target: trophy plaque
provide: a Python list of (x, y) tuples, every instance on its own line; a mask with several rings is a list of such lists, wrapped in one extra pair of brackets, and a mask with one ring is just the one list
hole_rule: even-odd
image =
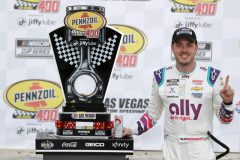
[[(111, 114), (106, 112), (107, 110), (104, 104), (104, 99), (111, 74), (121, 41), (122, 35), (116, 30), (106, 25), (107, 21), (105, 17), (105, 7), (97, 6), (77, 5), (79, 6), (70, 6), (66, 8), (66, 15), (64, 19), (65, 26), (59, 28), (53, 31), (49, 34), (54, 54), (54, 58), (56, 62), (66, 103), (62, 108), (62, 112), (58, 114), (58, 119), (55, 121), (56, 133), (49, 133), (43, 132), (37, 134), (36, 145), (36, 153), (44, 153), (45, 160), (56, 158), (65, 159), (61, 154), (72, 153), (79, 153), (67, 157), (72, 159), (81, 157), (89, 160), (94, 159), (93, 155), (86, 155), (83, 157), (82, 153), (100, 153), (111, 154), (109, 159), (125, 159), (125, 155), (133, 153), (133, 138), (117, 139), (111, 137), (114, 123), (111, 119)], [(111, 157), (117, 152), (118, 157)], [(108, 160), (108, 156), (102, 158)], [(53, 156), (52, 153), (58, 153)]]

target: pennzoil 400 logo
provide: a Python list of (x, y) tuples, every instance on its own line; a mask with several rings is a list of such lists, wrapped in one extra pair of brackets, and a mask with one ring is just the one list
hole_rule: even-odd
[(59, 11), (60, 1), (61, 0), (16, 0), (16, 2), (14, 6), (14, 9), (23, 10), (39, 10), (41, 12), (46, 13), (57, 12)]
[(122, 40), (121, 44), (120, 49), (116, 63), (117, 67), (126, 67), (130, 68), (132, 67), (136, 67), (137, 63), (137, 57), (145, 48), (147, 44), (147, 38), (145, 34), (142, 31), (135, 27), (124, 25), (113, 24), (111, 26), (122, 32), (124, 34)]
[(5, 102), (16, 110), (16, 113), (13, 114), (13, 118), (33, 119), (34, 118), (43, 121), (43, 120), (48, 121), (52, 120), (56, 118), (56, 108), (60, 107), (64, 100), (63, 98), (61, 89), (59, 85), (53, 82), (44, 80), (27, 80), (23, 81), (17, 82), (8, 87), (5, 91), (4, 96)]
[(212, 16), (216, 14), (217, 6), (217, 2), (220, 0), (171, 0), (173, 3), (173, 7), (171, 8), (171, 12), (189, 13), (196, 13), (196, 15), (203, 16)]
[(71, 29), (71, 34), (74, 36), (84, 36), (87, 38), (98, 38), (99, 36), (100, 31), (106, 24), (106, 19), (100, 14), (96, 12), (90, 11), (77, 11), (79, 12), (74, 12), (70, 14), (65, 17), (64, 22), (67, 27)]

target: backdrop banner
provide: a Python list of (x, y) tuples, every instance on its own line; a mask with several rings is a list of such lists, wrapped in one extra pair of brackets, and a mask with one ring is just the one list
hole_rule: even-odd
[[(234, 103), (236, 110), (232, 123), (228, 125), (223, 125), (214, 117), (214, 136), (230, 147), (231, 152), (240, 152), (240, 72), (238, 68), (240, 60), (240, 17), (240, 0), (204, 0), (200, 2), (196, 0), (121, 0), (80, 0), (76, 1), (66, 0), (12, 0), (10, 1), (0, 1), (0, 17), (1, 21), (0, 32), (0, 75), (0, 91), (2, 99), (0, 103), (1, 131), (0, 148), (19, 149), (34, 149), (36, 133), (43, 131), (51, 132), (55, 130), (54, 122), (57, 117), (59, 111), (64, 104), (63, 94), (57, 68), (54, 60), (49, 37), (49, 33), (60, 27), (64, 26), (64, 18), (66, 14), (66, 7), (76, 5), (91, 5), (104, 7), (108, 26), (114, 28), (123, 34), (120, 49), (110, 80), (105, 99), (105, 104), (113, 119), (114, 115), (123, 115), (124, 127), (131, 127), (143, 113), (149, 103), (153, 75), (153, 71), (176, 62), (171, 51), (171, 39), (173, 31), (180, 27), (188, 27), (195, 30), (199, 40), (199, 48), (196, 58), (198, 62), (220, 69), (224, 76), (230, 75), (230, 84), (235, 90)], [(155, 127), (140, 136), (134, 136), (134, 146), (136, 150), (161, 150), (163, 146), (163, 115)], [(215, 151), (224, 151), (221, 147), (214, 144)]]

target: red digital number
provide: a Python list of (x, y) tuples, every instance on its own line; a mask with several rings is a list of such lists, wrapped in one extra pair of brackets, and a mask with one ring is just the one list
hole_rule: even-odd
[(119, 54), (117, 59), (117, 63), (116, 61), (118, 67), (135, 67), (137, 63), (137, 55), (129, 54), (130, 55), (124, 54)]
[(206, 15), (210, 16), (215, 15), (216, 11), (217, 5), (216, 3), (201, 3), (197, 4), (194, 10), (196, 14), (201, 16), (202, 15)]
[(98, 38), (99, 36), (99, 30), (88, 30), (85, 32), (85, 36), (88, 38)]
[(38, 111), (35, 117), (35, 119), (37, 119), (39, 121), (55, 121), (57, 119), (58, 111), (59, 110), (53, 109), (42, 109)]
[(38, 5), (37, 9), (41, 11), (39, 12), (58, 12), (60, 3), (59, 0), (41, 0)]

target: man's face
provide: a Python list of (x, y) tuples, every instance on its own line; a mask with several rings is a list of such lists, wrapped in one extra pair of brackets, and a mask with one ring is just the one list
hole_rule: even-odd
[(190, 40), (187, 38), (180, 38), (173, 43), (171, 47), (173, 52), (176, 59), (176, 63), (182, 65), (182, 66), (186, 66), (192, 64), (195, 60), (195, 56), (198, 49), (198, 45), (194, 42)]

